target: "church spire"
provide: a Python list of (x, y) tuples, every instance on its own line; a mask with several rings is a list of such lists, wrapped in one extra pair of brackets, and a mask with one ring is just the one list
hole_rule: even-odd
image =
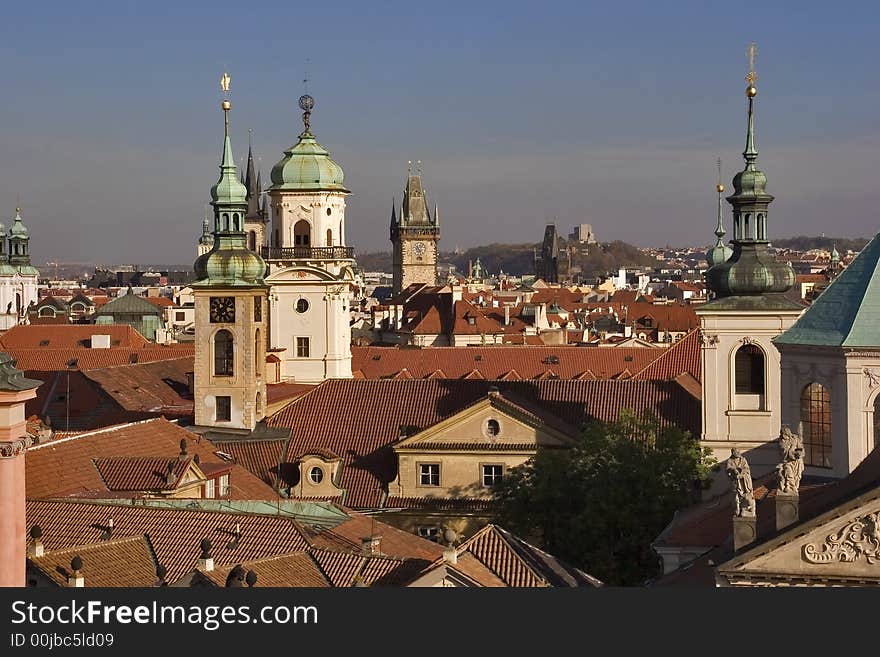
[(725, 188), (721, 180), (721, 159), (718, 157), (717, 164), (718, 175), (715, 188), (717, 195), (717, 224), (714, 233), (716, 236), (716, 244), (711, 248), (707, 254), (707, 260), (710, 267), (723, 263), (732, 256), (732, 249), (724, 244), (723, 238), (726, 233), (723, 227), (722, 221), (723, 209), (723, 199), (722, 195)]

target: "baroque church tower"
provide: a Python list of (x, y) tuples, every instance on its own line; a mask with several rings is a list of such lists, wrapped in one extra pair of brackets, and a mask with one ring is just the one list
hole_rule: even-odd
[(0, 330), (6, 330), (26, 320), (29, 306), (36, 303), (38, 299), (38, 282), (39, 272), (31, 263), (29, 251), (29, 233), (22, 220), (20, 208), (16, 208), (16, 214), (8, 233), (0, 223)]
[[(729, 255), (717, 245), (711, 252), (714, 262), (705, 275), (713, 299), (695, 310), (700, 319), (702, 346), (702, 387), (703, 424), (702, 446), (711, 448), (719, 463), (729, 457), (731, 448), (738, 448), (748, 459), (755, 477), (774, 469), (779, 459), (775, 441), (780, 429), (780, 357), (771, 340), (790, 327), (804, 308), (784, 295), (795, 283), (795, 274), (790, 266), (777, 260), (769, 253), (768, 208), (774, 197), (766, 191), (767, 177), (757, 168), (754, 124), (756, 87), (754, 69), (751, 65), (747, 78), (748, 118), (746, 144), (744, 154), (745, 168), (733, 178), (734, 193), (726, 199), (732, 207), (733, 221), (732, 251)], [(719, 221), (716, 235), (724, 233)], [(749, 59), (752, 64), (754, 51), (752, 46)]]
[[(219, 181), (211, 188), (214, 223), (214, 238), (211, 250), (198, 258), (193, 265), (197, 280), (192, 286), (195, 302), (195, 353), (194, 376), (195, 422), (197, 426), (221, 429), (253, 430), (257, 422), (265, 417), (266, 397), (265, 363), (267, 286), (263, 283), (267, 265), (260, 256), (247, 248), (244, 225), (247, 203), (245, 186), (238, 180), (229, 137), (229, 101), (224, 99), (225, 136)], [(225, 73), (220, 83), (224, 92), (228, 91), (229, 77)]]
[(393, 201), (391, 215), (390, 236), (393, 246), (393, 291), (395, 295), (413, 283), (437, 285), (437, 268), (438, 250), (437, 245), (440, 235), (437, 205), (431, 214), (421, 178), (421, 169), (415, 175), (410, 168), (399, 216)]
[(346, 246), (345, 214), (346, 198), (350, 192), (344, 185), (344, 171), (317, 141), (311, 130), (310, 119), (315, 100), (307, 94), (299, 98), (304, 126), (297, 143), (284, 152), (283, 158), (273, 167), (268, 195), (272, 214), (270, 244), (261, 250), (269, 265), (269, 275), (265, 282), (269, 284), (270, 350), (280, 362), (280, 375), (283, 380), (312, 383), (332, 378), (351, 378), (350, 290), (354, 279), (354, 256), (352, 247)]

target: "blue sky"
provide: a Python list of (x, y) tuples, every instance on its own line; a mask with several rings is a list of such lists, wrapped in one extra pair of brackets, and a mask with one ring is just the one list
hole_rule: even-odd
[(351, 191), (347, 213), (348, 242), (361, 252), (389, 249), (387, 226), (392, 196), (400, 198), (408, 160), (422, 160), (429, 201), (440, 205), (443, 249), (492, 242), (538, 241), (549, 219), (565, 230), (579, 221), (592, 223), (600, 239), (623, 239), (638, 244), (709, 244), (714, 226), (714, 158), (723, 157), (726, 185), (741, 166), (745, 127), (746, 44), (758, 42), (757, 146), (775, 200), (770, 213), (770, 237), (797, 234), (873, 235), (880, 227), (874, 194), (880, 161), (880, 46), (875, 36), (880, 11), (874, 3), (725, 3), (411, 2), (218, 2), (137, 2), (19, 3), (5, 8), (0, 33), (4, 101), (0, 106), (0, 217), (11, 217), (20, 194), (36, 260), (191, 263), (209, 189), (217, 177), (222, 135), (218, 79), (224, 68), (232, 75), (232, 137), (237, 159), (246, 156), (249, 127), (264, 176), (302, 129), (297, 102), (306, 68), (315, 99), (312, 130), (343, 168)]

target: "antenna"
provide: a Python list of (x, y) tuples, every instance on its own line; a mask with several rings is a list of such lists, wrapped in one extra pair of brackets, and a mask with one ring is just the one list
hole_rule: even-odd
[(309, 79), (309, 75), (308, 71), (310, 60), (309, 58), (306, 58), (306, 68), (303, 81), (304, 87), (304, 92), (307, 96), (309, 93), (308, 87)]

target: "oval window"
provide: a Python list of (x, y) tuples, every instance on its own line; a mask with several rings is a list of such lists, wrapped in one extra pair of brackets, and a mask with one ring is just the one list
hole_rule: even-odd
[(305, 313), (309, 308), (309, 303), (306, 298), (302, 298), (297, 301), (296, 306), (296, 311), (299, 313)]
[(494, 419), (487, 420), (486, 428), (486, 432), (488, 436), (497, 436), (500, 432), (500, 426), (498, 421)]
[(326, 213), (329, 217), (331, 215), (332, 211), (330, 207), (328, 207), (326, 211)]
[(314, 484), (319, 484), (323, 479), (324, 475), (323, 471), (320, 467), (316, 466), (311, 469), (309, 475), (310, 481)]

